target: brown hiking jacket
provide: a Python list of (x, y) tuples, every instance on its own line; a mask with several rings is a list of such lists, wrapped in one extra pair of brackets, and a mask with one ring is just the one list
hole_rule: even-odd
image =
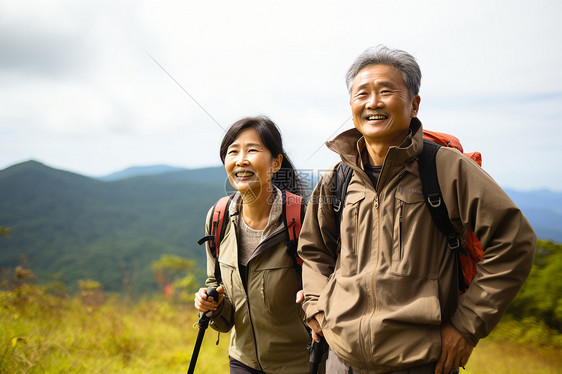
[(400, 369), (437, 361), (441, 352), (440, 326), (449, 322), (473, 345), (488, 334), (497, 323), (525, 280), (532, 267), (536, 237), (528, 221), (502, 189), (477, 164), (454, 149), (443, 147), (438, 151), (436, 161), (439, 184), (452, 222), (463, 238), (469, 229), (475, 232), (485, 250), (483, 260), (477, 265), (477, 274), (467, 292), (459, 297), (455, 255), (447, 246), (446, 237), (438, 230), (424, 202), (417, 160), (423, 145), (421, 122), (413, 118), (410, 134), (401, 146), (389, 148), (377, 185), (373, 186), (363, 169), (360, 153), (365, 151), (365, 141), (356, 129), (346, 131), (326, 144), (355, 170), (342, 209), (341, 234), (341, 250), (333, 240), (337, 235), (329, 187), (334, 172), (325, 173), (315, 188), (308, 206), (299, 241), (299, 254), (303, 260), (304, 308), (309, 319), (319, 312), (326, 314), (322, 328), (327, 341), (338, 356), (357, 370), (376, 373)]

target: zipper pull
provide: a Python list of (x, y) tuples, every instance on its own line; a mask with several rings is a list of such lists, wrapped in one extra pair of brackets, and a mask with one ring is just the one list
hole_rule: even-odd
[(375, 194), (374, 206), (377, 210), (379, 207), (379, 198), (378, 194)]

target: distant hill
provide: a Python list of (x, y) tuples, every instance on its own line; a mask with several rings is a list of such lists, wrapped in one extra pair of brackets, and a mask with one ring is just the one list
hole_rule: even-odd
[(113, 181), (121, 179), (124, 179), (136, 176), (154, 175), (177, 171), (182, 170), (186, 170), (181, 168), (164, 165), (153, 165), (151, 166), (138, 166), (132, 167), (104, 176), (97, 178), (98, 179), (106, 181)]
[[(0, 238), (0, 268), (12, 268), (18, 264), (18, 256), (22, 253), (27, 256), (31, 268), (44, 280), (56, 275), (66, 281), (67, 286), (75, 287), (78, 279), (93, 279), (101, 282), (108, 291), (123, 291), (122, 281), (126, 273), (130, 279), (138, 272), (135, 293), (157, 290), (149, 265), (163, 254), (174, 254), (196, 260), (202, 277), (204, 272), (205, 252), (196, 242), (203, 234), (204, 218), (209, 207), (221, 196), (230, 190), (223, 167), (172, 170), (162, 166), (161, 173), (148, 173), (142, 168), (130, 170), (131, 176), (109, 181), (96, 179), (52, 168), (35, 161), (28, 161), (0, 171), (0, 227), (12, 228), (8, 238)], [(535, 229), (539, 238), (562, 243), (562, 193), (543, 190), (526, 192), (507, 190), (512, 199), (519, 205)]]
[[(196, 242), (203, 234), (204, 217), (208, 209), (219, 197), (224, 195), (224, 168), (194, 171), (192, 176), (189, 169), (181, 171), (183, 177), (155, 175), (140, 176), (110, 182), (97, 180), (68, 172), (54, 169), (34, 161), (30, 161), (0, 170), (0, 226), (12, 228), (8, 239), (0, 238), (0, 267), (14, 267), (18, 262), (18, 255), (23, 252), (28, 258), (31, 268), (44, 280), (48, 274), (57, 274), (72, 287), (78, 279), (93, 279), (102, 282), (107, 290), (121, 291), (124, 273), (128, 271), (130, 279), (138, 271), (138, 278), (135, 290), (141, 292), (154, 290), (156, 285), (149, 265), (163, 254), (174, 254), (194, 259), (202, 266), (205, 257), (204, 250)], [(213, 176), (208, 182), (199, 175)]]
[(524, 213), (533, 226), (537, 234), (540, 239), (549, 240), (562, 243), (562, 193), (545, 190), (537, 190), (525, 192), (506, 189), (508, 194)]

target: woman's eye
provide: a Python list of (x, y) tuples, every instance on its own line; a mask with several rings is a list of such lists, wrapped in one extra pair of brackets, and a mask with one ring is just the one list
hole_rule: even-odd
[(230, 150), (226, 153), (229, 154), (234, 154), (238, 152), (235, 150)]

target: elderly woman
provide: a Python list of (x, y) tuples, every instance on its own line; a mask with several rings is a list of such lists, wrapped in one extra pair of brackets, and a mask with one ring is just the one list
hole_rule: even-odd
[[(294, 248), (288, 248), (288, 229), (284, 217), (284, 204), (287, 191), (301, 196), (304, 191), (303, 185), (283, 148), (281, 135), (276, 125), (268, 117), (249, 117), (234, 123), (224, 136), (220, 149), (220, 155), (230, 183), (236, 191), (230, 200), (225, 218), (226, 224), (217, 262), (210, 245), (207, 243), (207, 286), (216, 286), (219, 294), (218, 300), (208, 297), (204, 287), (195, 294), (195, 307), (202, 312), (211, 311), (211, 327), (220, 332), (227, 332), (232, 329), (229, 349), (230, 363), (230, 373), (305, 374), (309, 367), (307, 345), (311, 341), (301, 306), (295, 302), (295, 295), (302, 287), (300, 267), (295, 265)], [(206, 235), (211, 236), (210, 220), (213, 212), (212, 207), (207, 217)], [(304, 212), (304, 207), (300, 205), (300, 212)]]

